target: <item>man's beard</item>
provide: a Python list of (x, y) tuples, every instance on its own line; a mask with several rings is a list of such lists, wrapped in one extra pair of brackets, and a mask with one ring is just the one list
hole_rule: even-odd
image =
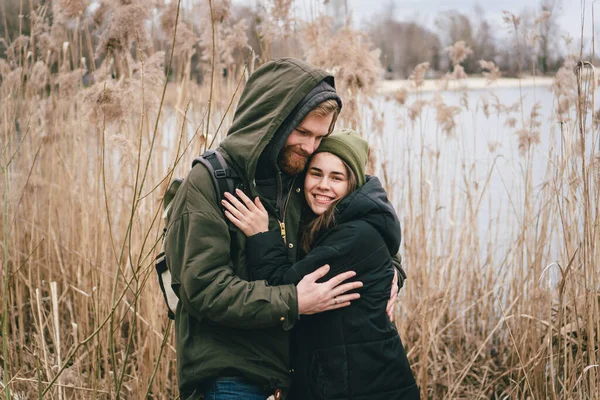
[(281, 170), (288, 175), (293, 176), (300, 174), (304, 169), (310, 155), (301, 149), (299, 145), (295, 145), (293, 146), (285, 146), (280, 152), (278, 159), (278, 164)]

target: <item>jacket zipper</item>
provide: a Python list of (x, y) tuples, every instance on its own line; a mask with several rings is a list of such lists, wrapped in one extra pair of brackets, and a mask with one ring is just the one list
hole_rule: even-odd
[(283, 222), (278, 220), (280, 227), (281, 235), (285, 243), (287, 243), (286, 233), (285, 222)]
[[(278, 219), (278, 220), (280, 227), (281, 235), (284, 241), (284, 243), (287, 243), (287, 237), (286, 232), (285, 219), (287, 208), (288, 202), (293, 190), (296, 178), (295, 176), (291, 183), (289, 191), (283, 207), (283, 212), (281, 220)], [(279, 176), (280, 188), (282, 183), (281, 178), (281, 174), (280, 172), (278, 178)]]

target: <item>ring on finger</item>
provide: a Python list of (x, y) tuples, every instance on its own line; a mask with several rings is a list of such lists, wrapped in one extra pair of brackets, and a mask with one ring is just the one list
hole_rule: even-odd
[(337, 303), (337, 297), (335, 297), (333, 298), (334, 302), (334, 305), (338, 304)]

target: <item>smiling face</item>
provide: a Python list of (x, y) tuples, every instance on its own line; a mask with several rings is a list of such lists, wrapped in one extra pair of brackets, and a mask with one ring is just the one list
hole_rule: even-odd
[(312, 211), (317, 215), (321, 215), (337, 201), (341, 199), (347, 195), (349, 191), (349, 172), (342, 160), (338, 157), (330, 153), (320, 152), (315, 155), (311, 160), (306, 175), (304, 183), (305, 197), (308, 204)]
[(300, 124), (292, 131), (279, 155), (279, 166), (285, 173), (291, 176), (297, 175), (303, 171), (306, 165), (308, 159), (318, 147), (322, 139), (328, 134), (334, 115), (333, 113), (323, 116), (313, 112), (308, 114)]

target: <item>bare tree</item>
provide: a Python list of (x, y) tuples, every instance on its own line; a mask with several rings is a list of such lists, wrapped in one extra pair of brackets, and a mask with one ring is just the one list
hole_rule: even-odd
[(433, 69), (437, 69), (439, 63), (440, 41), (436, 34), (414, 22), (402, 22), (394, 19), (394, 4), (389, 2), (384, 11), (371, 25), (368, 30), (372, 42), (381, 49), (381, 60), (386, 72), (386, 77), (397, 78), (407, 78), (415, 66), (423, 62), (430, 62)]
[[(246, 34), (248, 38), (248, 45), (249, 49), (252, 49), (259, 58), (262, 56), (262, 49), (260, 44), (259, 35), (257, 27), (260, 23), (260, 15), (256, 10), (249, 6), (241, 4), (234, 4), (232, 7), (232, 13), (231, 18), (234, 25), (245, 18), (248, 22)], [(248, 54), (245, 51), (242, 57), (247, 58)]]
[(539, 67), (544, 74), (548, 73), (550, 68), (550, 64), (555, 62), (558, 57), (552, 55), (551, 49), (555, 49), (560, 37), (560, 30), (558, 22), (558, 11), (561, 5), (561, 0), (540, 0), (540, 10), (541, 14), (536, 21), (538, 25), (539, 45), (539, 55), (538, 59), (539, 63)]
[(348, 5), (346, 0), (330, 0), (326, 2), (326, 6), (327, 14), (333, 17), (334, 21), (333, 24), (333, 28), (336, 32), (338, 30), (346, 24), (346, 20), (349, 16), (349, 12)]
[(503, 72), (505, 76), (517, 76), (526, 71), (534, 64), (537, 56), (535, 42), (532, 35), (535, 27), (535, 17), (532, 9), (525, 9), (518, 15), (506, 12), (503, 18), (507, 32), (507, 39), (500, 44), (499, 59), (498, 65)]
[(479, 4), (475, 8), (475, 34), (473, 38), (473, 54), (471, 58), (473, 63), (479, 63), (479, 60), (495, 61), (497, 54), (496, 38), (493, 33), (491, 25), (486, 18), (484, 9)]
[[(486, 51), (486, 46), (493, 46), (493, 40), (489, 26), (485, 20), (481, 20), (481, 24), (486, 23), (483, 27), (485, 36), (484, 40), (480, 45), (476, 38), (478, 29), (467, 15), (454, 11), (449, 11), (439, 15), (436, 19), (435, 23), (443, 40), (443, 47), (450, 46), (459, 41), (463, 41), (467, 46), (473, 50), (474, 54), (462, 63), (466, 73), (471, 73), (479, 70), (478, 60), (484, 57), (476, 53), (477, 49), (481, 52)], [(444, 69), (449, 66), (445, 65), (441, 65)]]

